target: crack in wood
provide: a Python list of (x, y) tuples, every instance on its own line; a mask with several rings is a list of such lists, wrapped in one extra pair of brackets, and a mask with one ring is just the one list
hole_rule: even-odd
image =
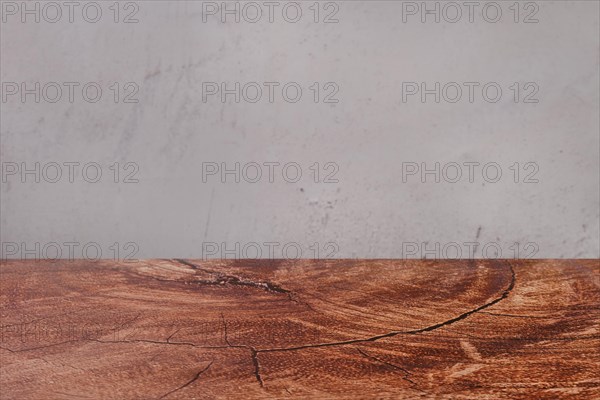
[(183, 259), (174, 259), (172, 260), (190, 267), (195, 270), (204, 272), (214, 277), (213, 280), (197, 280), (192, 283), (218, 286), (228, 284), (234, 286), (252, 287), (276, 293), (286, 294), (289, 300), (297, 304), (301, 304), (311, 310), (316, 312), (308, 303), (298, 300), (293, 292), (269, 281), (261, 281), (257, 282), (249, 279), (233, 275), (224, 274), (220, 272), (203, 268), (195, 264)]
[(288, 290), (283, 288), (276, 284), (267, 281), (261, 282), (257, 282), (233, 275), (224, 274), (216, 271), (205, 269), (197, 265), (186, 260), (178, 259), (174, 260), (178, 262), (191, 267), (195, 270), (199, 270), (214, 276), (216, 275), (215, 279), (211, 281), (207, 280), (202, 280), (194, 281), (197, 283), (211, 285), (219, 285), (228, 284), (236, 286), (244, 286), (258, 288), (269, 291), (278, 293), (287, 294), (292, 293)]
[(462, 314), (452, 319), (445, 321), (441, 323), (429, 326), (428, 327), (406, 333), (418, 333), (431, 331), (435, 330), (444, 326), (450, 325), (454, 323), (464, 319), (475, 313), (492, 306), (505, 299), (511, 292), (514, 288), (516, 280), (515, 272), (514, 269), (510, 263), (508, 263), (510, 269), (511, 277), (510, 283), (508, 287), (502, 292), (501, 296), (483, 305)]
[(252, 361), (254, 366), (254, 374), (261, 388), (264, 387), (264, 383), (260, 374), (260, 364), (258, 358), (258, 352), (255, 348), (250, 348), (251, 352)]
[(213, 359), (204, 369), (201, 370), (189, 381), (175, 389), (174, 389), (160, 397), (159, 399), (163, 399), (171, 394), (176, 392), (188, 386), (193, 383), (200, 378), (200, 376), (210, 368), (214, 361)]
[(174, 336), (184, 328), (182, 327), (179, 328), (172, 333), (166, 338), (166, 342), (170, 343), (171, 338)]
[(368, 342), (373, 342), (382, 339), (396, 336), (402, 334), (416, 334), (433, 331), (446, 326), (450, 325), (467, 318), (473, 314), (492, 306), (505, 299), (514, 288), (516, 281), (515, 271), (510, 263), (508, 263), (511, 275), (510, 283), (500, 296), (495, 299), (480, 306), (463, 313), (456, 317), (439, 323), (415, 330), (405, 331), (393, 331), (383, 334), (361, 339), (354, 339), (334, 342), (305, 345), (285, 348), (263, 349), (257, 350), (260, 352), (275, 352), (300, 350), (308, 348), (313, 348), (328, 347), (363, 343)]

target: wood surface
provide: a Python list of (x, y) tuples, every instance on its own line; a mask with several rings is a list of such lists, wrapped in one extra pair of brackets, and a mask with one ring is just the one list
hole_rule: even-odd
[(75, 261), (1, 261), (1, 288), (0, 398), (5, 399), (95, 399), (330, 398), (427, 399), (600, 399), (600, 270), (599, 260), (474, 260), (452, 261), (412, 260), (257, 260), (253, 261), (149, 260), (130, 263)]

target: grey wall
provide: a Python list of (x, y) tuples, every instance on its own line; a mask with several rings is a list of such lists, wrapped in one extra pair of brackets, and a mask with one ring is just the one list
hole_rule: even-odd
[[(202, 12), (212, 6), (199, 1), (138, 1), (121, 7), (116, 24), (110, 2), (97, 2), (103, 14), (96, 24), (83, 19), (81, 2), (69, 23), (68, 9), (60, 2), (63, 18), (51, 24), (56, 12), (40, 2), (40, 23), (28, 14), (22, 22), (20, 3), (4, 2), (1, 30), (2, 134), (1, 234), (3, 258), (52, 257), (57, 244), (66, 259), (71, 241), (75, 257), (81, 257), (84, 244), (89, 258), (100, 248), (103, 258), (115, 257), (114, 242), (120, 248), (119, 259), (136, 249), (135, 257), (253, 257), (257, 243), (264, 257), (294, 257), (296, 243), (305, 258), (315, 257), (314, 242), (320, 249), (319, 257), (411, 258), (455, 256), (459, 248), (463, 257), (491, 257), (499, 247), (502, 257), (514, 258), (516, 242), (520, 257), (599, 258), (599, 2), (593, 1), (521, 2), (517, 23), (511, 1), (499, 1), (503, 16), (494, 24), (495, 6), (480, 2), (470, 23), (467, 8), (459, 2), (464, 16), (455, 23), (446, 22), (456, 14), (441, 1), (440, 23), (434, 21), (435, 15), (409, 15), (412, 4), (388, 1), (337, 1), (338, 8), (321, 1), (319, 23), (314, 22), (313, 2), (302, 2), (302, 18), (294, 24), (282, 18), (283, 1), (275, 9), (272, 24), (266, 14), (255, 24), (243, 20), (254, 15), (249, 7), (239, 23)], [(292, 166), (283, 177), (281, 166), (275, 168), (274, 182), (269, 182), (265, 165), (260, 181), (251, 183), (256, 171), (248, 166), (237, 184), (231, 174), (224, 183), (218, 175), (203, 176), (209, 163), (226, 163), (231, 169), (236, 163), (297, 162), (303, 175), (295, 184)], [(253, 87), (236, 103), (234, 97), (206, 96), (207, 82), (258, 83), (265, 89), (261, 100), (252, 104)], [(406, 96), (406, 82), (426, 82), (429, 88), (455, 82), (464, 88), (461, 100), (451, 104), (455, 89), (448, 85), (436, 104), (434, 94)], [(302, 88), (302, 98), (296, 104), (282, 98), (281, 86), (294, 81)], [(402, 175), (413, 165), (433, 167), (440, 162), (440, 183), (434, 175)], [(82, 85), (92, 82), (87, 95), (94, 97), (93, 85), (102, 88), (102, 98), (94, 103), (82, 97)], [(22, 98), (21, 82), (32, 88), (39, 81), (39, 104), (32, 93)], [(496, 183), (493, 167), (483, 176), (481, 166), (496, 162), (503, 175)], [(82, 165), (97, 162), (103, 176), (94, 184), (94, 167), (82, 172)], [(271, 103), (264, 82), (279, 82)], [(477, 82), (472, 103), (463, 82)], [(79, 162), (70, 183), (65, 162)], [(479, 162), (471, 183), (465, 162)], [(72, 103), (65, 82), (77, 82)], [(456, 171), (454, 162), (462, 167), (463, 177), (452, 184)], [(491, 82), (488, 101), (482, 97), (481, 86)], [(62, 98), (53, 103), (56, 87), (52, 82), (63, 88)], [(34, 169), (39, 162), (39, 174), (23, 175), (23, 168)], [(115, 184), (112, 166), (117, 161), (121, 172)], [(333, 12), (338, 23), (323, 23), (323, 18)], [(494, 85), (502, 88), (502, 96), (494, 103)], [(56, 164), (62, 165), (62, 176), (55, 184)], [(86, 19), (94, 19), (94, 7), (88, 5)], [(314, 81), (320, 85), (318, 102), (314, 98)], [(314, 163), (319, 162), (319, 182), (315, 182)], [(138, 22), (122, 22), (130, 12)], [(230, 249), (240, 249), (223, 255), (223, 243)], [(131, 171), (136, 182), (123, 182)], [(278, 242), (270, 256), (268, 242)], [(288, 19), (294, 18), (294, 8), (288, 7)], [(115, 81), (121, 87), (115, 102)], [(515, 184), (515, 162), (520, 172)]]

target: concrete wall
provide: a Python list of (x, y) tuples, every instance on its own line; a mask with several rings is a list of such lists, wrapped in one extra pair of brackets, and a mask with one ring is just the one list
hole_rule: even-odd
[[(298, 245), (304, 258), (321, 257), (410, 258), (487, 256), (553, 258), (599, 258), (599, 3), (594, 1), (521, 2), (517, 16), (512, 1), (481, 2), (471, 10), (462, 3), (427, 2), (428, 9), (439, 7), (439, 23), (435, 14), (421, 14), (421, 2), (364, 1), (320, 2), (316, 23), (314, 2), (298, 2), (303, 15), (295, 22), (297, 6), (283, 1), (274, 5), (271, 23), (268, 6), (258, 1), (264, 15), (253, 23), (257, 8), (239, 2), (239, 15), (223, 14), (211, 2), (140, 1), (120, 4), (118, 16), (110, 1), (74, 7), (71, 22), (67, 6), (60, 2), (61, 18), (47, 2), (38, 3), (39, 15), (23, 14), (21, 3), (2, 2), (1, 49), (2, 108), (1, 112), (2, 172), (1, 196), (3, 257), (52, 257), (59, 248), (63, 257), (94, 257), (99, 248), (103, 258), (152, 257), (253, 257), (259, 249), (264, 257), (294, 257)], [(231, 90), (239, 81), (241, 96), (211, 94), (224, 81)], [(431, 90), (440, 82), (439, 104), (433, 92), (421, 98), (421, 83)], [(233, 169), (239, 162), (239, 175), (214, 173), (214, 167)], [(421, 176), (422, 169), (435, 169), (438, 162), (440, 172)], [(256, 167), (261, 165), (262, 175), (255, 184)], [(24, 174), (39, 163), (39, 173)], [(259, 86), (263, 97), (253, 103)], [(303, 95), (293, 103), (298, 86)], [(103, 173), (98, 182), (93, 182), (98, 169)], [(455, 182), (458, 164), (463, 175)], [(103, 95), (94, 103), (98, 86)], [(95, 24), (97, 7), (103, 12)], [(35, 82), (40, 84), (36, 103)], [(295, 182), (298, 168), (303, 175)]]

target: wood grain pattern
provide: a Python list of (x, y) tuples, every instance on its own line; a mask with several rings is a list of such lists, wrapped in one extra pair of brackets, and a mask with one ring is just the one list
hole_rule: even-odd
[(600, 312), (600, 268), (598, 260), (476, 260), (468, 261), (394, 260), (248, 261), (149, 260), (130, 263), (71, 261), (53, 262), (3, 261), (1, 267), (1, 364), (0, 391), (2, 399), (197, 399), (228, 398), (370, 398), (408, 399), (421, 398), (600, 399)]

